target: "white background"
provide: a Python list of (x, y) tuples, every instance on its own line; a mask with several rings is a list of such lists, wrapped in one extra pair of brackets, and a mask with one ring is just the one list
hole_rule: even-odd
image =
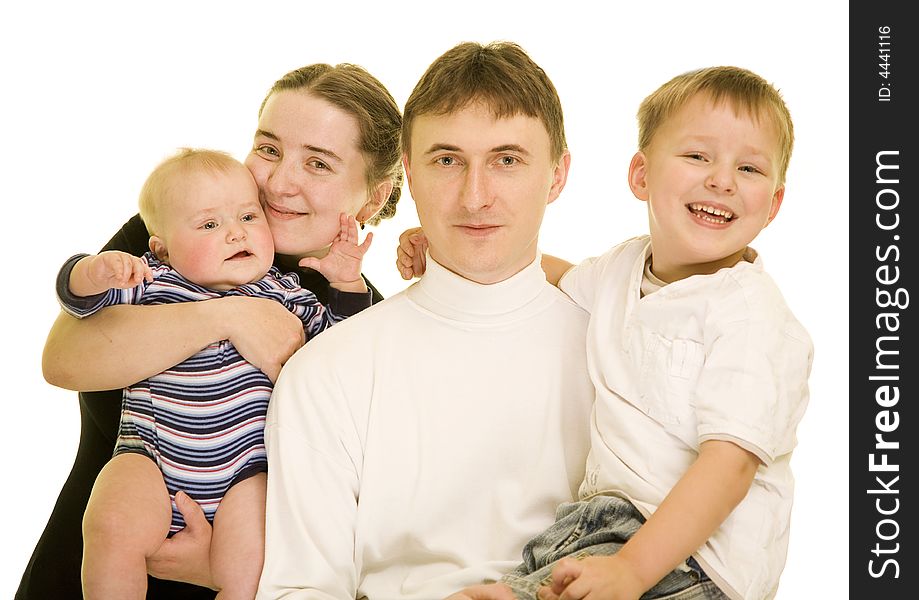
[[(781, 89), (794, 118), (797, 140), (789, 171), (784, 204), (776, 221), (754, 242), (794, 312), (815, 339), (816, 355), (810, 382), (811, 404), (798, 432), (799, 444), (792, 462), (798, 481), (787, 565), (779, 591), (779, 599), (848, 596), (848, 453), (848, 19), (846, 3), (775, 0), (767, 3), (705, 2), (584, 3), (568, 0), (553, 2), (375, 2), (371, 8), (357, 3), (272, 2), (268, 3), (212, 2), (103, 3), (34, 1), (0, 9), (0, 55), (3, 77), (0, 117), (3, 217), (0, 240), (4, 269), (2, 281), (2, 377), (5, 407), (0, 449), (3, 478), (4, 542), (0, 547), (0, 597), (11, 597), (73, 460), (80, 430), (76, 394), (49, 386), (41, 377), (40, 358), (45, 336), (57, 313), (52, 281), (61, 261), (77, 251), (95, 252), (135, 210), (137, 192), (152, 166), (180, 145), (224, 148), (241, 159), (247, 153), (263, 94), (284, 72), (314, 62), (353, 62), (365, 66), (388, 86), (400, 107), (429, 63), (458, 41), (518, 41), (553, 79), (563, 102), (572, 166), (567, 188), (546, 213), (541, 249), (576, 262), (648, 229), (643, 205), (632, 197), (626, 184), (627, 166), (636, 145), (635, 111), (642, 98), (675, 74), (705, 65), (732, 64), (753, 69)], [(387, 297), (405, 287), (393, 266), (397, 234), (418, 222), (407, 190), (396, 218), (379, 226), (364, 271)]]

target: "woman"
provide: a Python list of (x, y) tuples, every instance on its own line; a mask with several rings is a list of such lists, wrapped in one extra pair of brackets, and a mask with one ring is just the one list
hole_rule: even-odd
[[(81, 598), (82, 516), (96, 475), (113, 454), (121, 403), (121, 388), (177, 364), (211, 342), (229, 338), (240, 353), (274, 380), (286, 359), (303, 343), (302, 323), (278, 302), (228, 297), (204, 302), (154, 306), (114, 306), (80, 322), (62, 313), (51, 330), (43, 356), (43, 370), (48, 383), (74, 390), (105, 390), (80, 393), (81, 437), (75, 464), (29, 562), (15, 599)], [(315, 64), (288, 73), (274, 84), (261, 106), (252, 149), (244, 162), (255, 178), (276, 246), (275, 264), (284, 272), (298, 271), (303, 286), (313, 291), (322, 303), (327, 302), (329, 284), (318, 272), (302, 268), (314, 257), (324, 255), (338, 231), (340, 212), (351, 214), (363, 225), (393, 216), (401, 191), (400, 112), (391, 95), (380, 82), (359, 66)], [(213, 598), (208, 565), (209, 526), (197, 506), (185, 497), (176, 499), (190, 525), (166, 543), (147, 568), (160, 579), (151, 578), (147, 598), (155, 599)], [(105, 247), (139, 255), (148, 249), (148, 233), (139, 216), (132, 217)], [(374, 303), (382, 298), (372, 285)], [(197, 586), (165, 579), (195, 582)]]

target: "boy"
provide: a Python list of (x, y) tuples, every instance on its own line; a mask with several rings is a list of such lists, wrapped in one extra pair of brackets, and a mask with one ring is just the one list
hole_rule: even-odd
[[(758, 75), (735, 67), (715, 67), (678, 75), (645, 99), (639, 110), (639, 149), (629, 165), (629, 184), (635, 197), (647, 202), (651, 235), (634, 238), (576, 267), (544, 256), (547, 275), (571, 297), (591, 313), (588, 335), (589, 370), (597, 392), (587, 467), (577, 503), (560, 505), (555, 525), (526, 545), (523, 564), (497, 584), (468, 588), (454, 598), (624, 598), (769, 598), (775, 595), (786, 555), (793, 480), (789, 465), (797, 425), (805, 411), (812, 347), (808, 334), (795, 319), (749, 243), (776, 216), (784, 195), (784, 180), (793, 143), (792, 121), (778, 92)], [(402, 272), (410, 273), (414, 255), (405, 240), (399, 262)]]
[[(214, 526), (210, 563), (221, 598), (253, 598), (262, 564), (266, 470), (263, 430), (272, 383), (226, 340), (209, 346), (179, 365), (125, 389), (120, 429), (115, 454), (96, 480), (84, 519), (83, 587), (86, 598), (144, 598), (146, 587), (146, 557), (154, 553), (165, 538), (185, 525), (173, 503), (179, 490), (197, 500)], [(150, 252), (142, 258), (115, 251), (80, 258), (71, 271), (68, 290), (86, 301), (84, 306), (63, 306), (71, 314), (82, 318), (112, 303), (153, 304), (205, 300), (226, 295), (262, 297), (281, 302), (302, 320), (310, 337), (371, 303), (359, 270), (372, 236), (358, 246), (355, 219), (341, 216), (341, 232), (325, 259), (310, 261), (337, 290), (351, 294), (333, 294), (334, 309), (324, 307), (310, 291), (299, 287), (296, 275), (283, 275), (273, 266), (274, 244), (259, 201), (257, 187), (247, 168), (223, 152), (187, 149), (161, 163), (147, 179), (140, 196), (140, 211), (150, 233)]]

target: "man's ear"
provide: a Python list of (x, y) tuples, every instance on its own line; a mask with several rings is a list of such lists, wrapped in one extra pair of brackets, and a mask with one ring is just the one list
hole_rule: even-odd
[(647, 157), (643, 152), (639, 151), (633, 156), (629, 166), (628, 175), (628, 180), (629, 186), (636, 198), (643, 201), (647, 201), (649, 197), (647, 178)]
[(565, 186), (570, 168), (571, 157), (570, 152), (566, 150), (559, 159), (553, 171), (553, 179), (547, 201), (548, 205), (558, 198)]
[(162, 262), (168, 264), (168, 252), (164, 242), (159, 236), (154, 235), (149, 238), (149, 247), (151, 252)]
[(778, 188), (774, 194), (773, 197), (768, 218), (766, 223), (763, 227), (768, 226), (777, 215), (782, 204), (784, 195), (785, 188), (784, 185)]

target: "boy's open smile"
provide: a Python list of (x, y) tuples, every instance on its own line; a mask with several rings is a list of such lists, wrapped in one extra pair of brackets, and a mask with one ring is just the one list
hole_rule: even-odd
[(714, 272), (719, 268), (732, 266), (742, 259), (745, 249), (775, 215), (785, 192), (779, 180), (779, 149), (777, 128), (766, 118), (759, 120), (743, 112), (737, 112), (730, 102), (714, 102), (707, 94), (698, 94), (662, 123), (646, 150), (636, 153), (630, 166), (630, 185), (637, 198), (648, 202), (650, 231), (654, 242), (654, 274), (664, 281), (670, 282), (696, 274)]
[(718, 205), (714, 204), (691, 203), (686, 206), (690, 213), (698, 219), (707, 223), (718, 225), (726, 225), (738, 217), (731, 211)]

